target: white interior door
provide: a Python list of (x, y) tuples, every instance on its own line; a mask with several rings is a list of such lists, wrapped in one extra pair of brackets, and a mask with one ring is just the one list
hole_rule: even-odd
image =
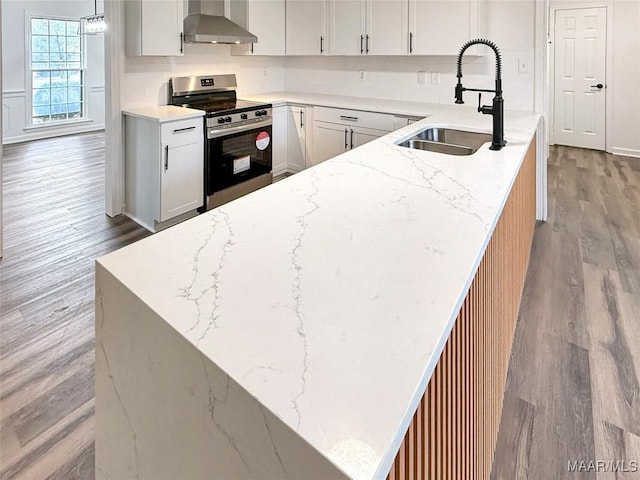
[(601, 150), (605, 150), (606, 105), (605, 101), (606, 27), (606, 7), (557, 10), (555, 15), (554, 108), (554, 142), (559, 144)]

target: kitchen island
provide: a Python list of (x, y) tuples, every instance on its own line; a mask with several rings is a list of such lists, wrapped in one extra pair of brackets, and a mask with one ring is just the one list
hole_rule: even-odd
[(96, 475), (104, 479), (280, 479), (488, 478), (512, 337), (535, 219), (535, 142), (540, 116), (528, 113), (507, 112), (505, 123), (506, 148), (494, 153), (486, 144), (471, 156), (457, 157), (403, 148), (395, 144), (432, 125), (487, 132), (491, 121), (469, 108), (435, 106), (430, 117), (97, 260), (96, 271)]

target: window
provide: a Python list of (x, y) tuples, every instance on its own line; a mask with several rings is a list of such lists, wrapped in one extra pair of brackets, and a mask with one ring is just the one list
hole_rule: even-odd
[(82, 118), (84, 114), (84, 59), (82, 38), (79, 34), (79, 20), (32, 17), (30, 21), (30, 29), (31, 59), (30, 68), (32, 95), (32, 124), (37, 125)]

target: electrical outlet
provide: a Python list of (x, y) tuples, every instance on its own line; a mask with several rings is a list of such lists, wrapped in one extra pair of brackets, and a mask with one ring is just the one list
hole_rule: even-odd
[(432, 72), (431, 75), (431, 84), (434, 85), (439, 85), (440, 83), (440, 73), (438, 72)]
[(366, 72), (364, 71), (359, 71), (358, 77), (359, 79), (359, 81), (365, 81), (366, 79)]
[(418, 71), (417, 74), (417, 83), (422, 85), (426, 83), (426, 72), (422, 71)]
[(523, 58), (518, 58), (518, 73), (529, 73), (529, 63)]

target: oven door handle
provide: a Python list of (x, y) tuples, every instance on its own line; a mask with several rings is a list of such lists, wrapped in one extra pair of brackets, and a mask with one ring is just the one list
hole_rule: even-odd
[(272, 119), (268, 119), (263, 121), (255, 122), (248, 124), (216, 130), (215, 128), (209, 128), (207, 131), (207, 138), (212, 139), (221, 137), (236, 133), (245, 131), (249, 131), (263, 127), (272, 126)]

